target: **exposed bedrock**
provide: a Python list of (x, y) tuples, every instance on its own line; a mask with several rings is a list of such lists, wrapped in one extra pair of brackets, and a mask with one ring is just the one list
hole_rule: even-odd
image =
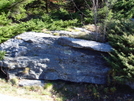
[(105, 43), (101, 43), (93, 41), (89, 41), (81, 39), (76, 39), (67, 37), (53, 36), (48, 34), (31, 32), (27, 32), (22, 34), (21, 34), (1, 44), (0, 45), (0, 50), (5, 51), (6, 51), (6, 55), (4, 59), (0, 61), (0, 66), (4, 68), (9, 75), (10, 77), (14, 75), (15, 76), (26, 79), (34, 79), (55, 80), (59, 80), (57, 79), (64, 80), (74, 82), (83, 82), (101, 84), (105, 84), (107, 80), (107, 74), (109, 70), (109, 68), (107, 65), (106, 61), (104, 60), (102, 55), (105, 55), (112, 50), (111, 46)]

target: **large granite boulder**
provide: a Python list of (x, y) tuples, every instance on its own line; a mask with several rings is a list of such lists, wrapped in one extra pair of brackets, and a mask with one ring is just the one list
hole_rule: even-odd
[(27, 32), (22, 34), (21, 34), (1, 44), (0, 45), (0, 50), (5, 51), (6, 51), (6, 55), (4, 59), (0, 61), (0, 66), (6, 71), (9, 76), (15, 76), (26, 79), (55, 80), (65, 80), (73, 82), (83, 82), (101, 84), (105, 84), (107, 80), (107, 74), (109, 70), (109, 66), (108, 68), (106, 61), (103, 58), (102, 54), (105, 55), (113, 49), (110, 45), (93, 41), (82, 40), (80, 39), (75, 39), (67, 37), (53, 36), (48, 34), (31, 32)]

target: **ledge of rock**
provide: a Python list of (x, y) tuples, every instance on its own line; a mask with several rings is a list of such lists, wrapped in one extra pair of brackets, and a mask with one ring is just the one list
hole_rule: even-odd
[(66, 45), (76, 48), (82, 48), (96, 50), (94, 51), (108, 52), (112, 51), (112, 48), (109, 44), (97, 42), (95, 41), (89, 41), (81, 39), (77, 39), (65, 37), (61, 37), (60, 39), (59, 37), (59, 43), (62, 45)]
[(93, 41), (89, 41), (85, 40), (70, 38), (66, 37), (54, 36), (48, 34), (31, 32), (27, 32), (22, 34), (21, 34), (1, 44), (0, 45), (0, 50), (5, 51), (6, 51), (6, 55), (4, 59), (0, 61), (0, 66), (6, 69), (7, 67), (9, 71), (5, 71), (10, 75), (8, 76), (13, 75), (24, 79), (55, 80), (64, 80), (74, 82), (83, 82), (99, 84), (105, 84), (106, 82), (107, 72), (109, 71), (109, 67), (107, 65), (106, 61), (103, 59), (102, 54), (104, 55), (108, 53), (105, 53), (111, 51), (112, 47), (110, 45)]

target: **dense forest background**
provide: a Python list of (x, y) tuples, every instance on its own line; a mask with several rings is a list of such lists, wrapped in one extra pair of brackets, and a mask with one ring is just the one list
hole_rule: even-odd
[[(81, 26), (89, 24), (93, 24), (96, 26), (101, 26), (101, 33), (103, 34), (104, 38), (103, 40), (108, 42), (113, 46), (114, 50), (114, 51), (110, 53), (110, 57), (105, 58), (109, 63), (112, 69), (109, 73), (109, 77), (111, 78), (112, 76), (112, 82), (118, 82), (125, 83), (128, 81), (134, 81), (134, 22), (130, 19), (134, 18), (134, 1), (132, 0), (0, 0), (0, 44), (8, 39), (13, 37), (18, 34), (28, 31), (42, 32), (43, 29), (54, 30), (64, 30), (69, 27), (78, 26), (82, 27)], [(0, 59), (3, 59), (4, 57), (5, 52), (0, 52)], [(96, 27), (96, 31), (97, 33), (97, 29)]]

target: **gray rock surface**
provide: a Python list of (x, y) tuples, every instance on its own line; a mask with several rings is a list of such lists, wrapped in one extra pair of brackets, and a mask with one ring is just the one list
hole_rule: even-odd
[(31, 80), (23, 79), (21, 80), (20, 80), (18, 85), (23, 87), (26, 86), (44, 86), (45, 82), (44, 80)]
[[(5, 67), (3, 68), (8, 68), (8, 71), (7, 71), (9, 75), (14, 75), (21, 78), (30, 79), (35, 79), (56, 80), (65, 80), (75, 82), (83, 82), (101, 84), (105, 84), (106, 82), (107, 72), (109, 71), (109, 67), (107, 65), (105, 60), (103, 59), (102, 54), (104, 55), (107, 54), (103, 52), (108, 52), (112, 49), (109, 45), (102, 43), (98, 43), (90, 41), (83, 40), (77, 39), (54, 36), (48, 34), (31, 32), (27, 32), (17, 36), (16, 37), (5, 42), (0, 45), (0, 50), (6, 51), (6, 55), (4, 59), (5, 60), (0, 61), (0, 66)], [(110, 48), (105, 50), (105, 46)], [(93, 45), (93, 44), (95, 44), (95, 50)], [(103, 47), (104, 49), (100, 48)], [(97, 48), (96, 46), (97, 43)], [(85, 48), (87, 47), (88, 49)]]
[(130, 81), (125, 84), (127, 85), (132, 89), (134, 89), (134, 82), (130, 82)]
[(112, 51), (112, 48), (109, 44), (97, 42), (95, 41), (89, 41), (81, 39), (77, 39), (64, 37), (60, 37), (62, 38), (59, 38), (59, 43), (62, 45), (66, 45), (77, 48), (82, 48), (96, 50), (94, 51), (108, 52)]
[(132, 18), (131, 19), (134, 23), (134, 18)]

